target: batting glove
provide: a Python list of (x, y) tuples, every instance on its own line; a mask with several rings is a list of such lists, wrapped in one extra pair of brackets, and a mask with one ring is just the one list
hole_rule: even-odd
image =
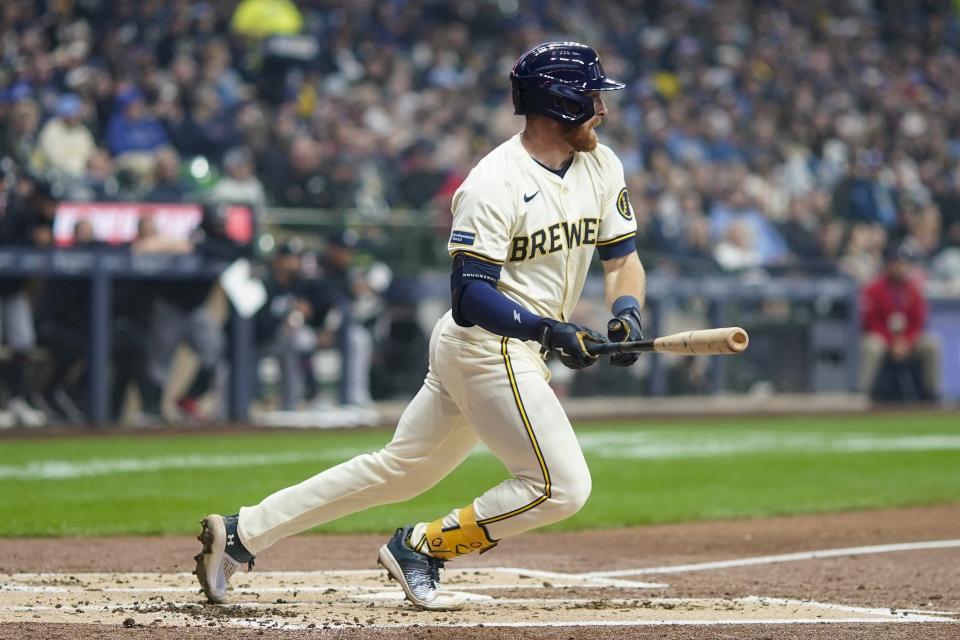
[(547, 353), (554, 352), (559, 353), (562, 364), (570, 369), (582, 369), (591, 365), (598, 360), (598, 356), (590, 354), (587, 349), (589, 344), (602, 344), (608, 341), (601, 335), (588, 328), (571, 323), (556, 321), (548, 318), (545, 323), (540, 335), (539, 340)]
[[(613, 303), (614, 318), (609, 321), (607, 327), (607, 336), (611, 342), (619, 342), (639, 340), (643, 339), (639, 303), (633, 296), (622, 296)], [(640, 354), (636, 353), (622, 353), (612, 355), (610, 361), (612, 365), (624, 367), (633, 365), (638, 359)]]

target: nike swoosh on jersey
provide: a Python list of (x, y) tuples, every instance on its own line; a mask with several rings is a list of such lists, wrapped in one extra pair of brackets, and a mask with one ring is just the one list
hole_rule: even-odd
[(539, 194), (539, 190), (532, 195), (528, 196), (525, 193), (523, 197), (525, 203), (529, 202)]

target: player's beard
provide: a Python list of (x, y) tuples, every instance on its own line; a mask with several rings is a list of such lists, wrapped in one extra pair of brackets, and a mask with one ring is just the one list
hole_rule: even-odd
[(580, 151), (589, 152), (594, 150), (598, 143), (598, 135), (592, 130), (601, 124), (602, 118), (598, 117), (578, 126), (568, 129), (565, 133), (564, 137), (567, 143), (576, 151)]

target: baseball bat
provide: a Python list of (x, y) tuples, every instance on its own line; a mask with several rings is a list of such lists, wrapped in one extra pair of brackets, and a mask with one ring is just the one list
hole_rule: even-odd
[(588, 351), (594, 355), (640, 352), (650, 352), (671, 353), (681, 355), (718, 355), (742, 353), (748, 347), (749, 339), (747, 332), (738, 326), (711, 329), (686, 331), (656, 338), (644, 339), (636, 341), (612, 342), (601, 344), (588, 344)]

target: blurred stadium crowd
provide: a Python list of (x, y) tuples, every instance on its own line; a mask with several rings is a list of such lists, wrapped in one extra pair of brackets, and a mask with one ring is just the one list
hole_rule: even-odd
[(640, 251), (650, 271), (845, 274), (866, 285), (881, 273), (887, 247), (906, 247), (929, 281), (948, 291), (960, 291), (960, 26), (953, 2), (880, 0), (628, 1), (619, 2), (484, 0), (444, 1), (242, 0), (9, 0), (0, 7), (0, 211), (33, 206), (32, 184), (48, 185), (53, 199), (63, 201), (205, 202), (372, 212), (386, 218), (396, 209), (417, 209), (441, 227), (449, 220), (449, 198), (476, 160), (519, 128), (509, 100), (507, 74), (519, 54), (535, 42), (566, 37), (596, 44), (610, 76), (627, 81), (628, 89), (614, 95), (600, 136), (623, 160), (638, 222)]

